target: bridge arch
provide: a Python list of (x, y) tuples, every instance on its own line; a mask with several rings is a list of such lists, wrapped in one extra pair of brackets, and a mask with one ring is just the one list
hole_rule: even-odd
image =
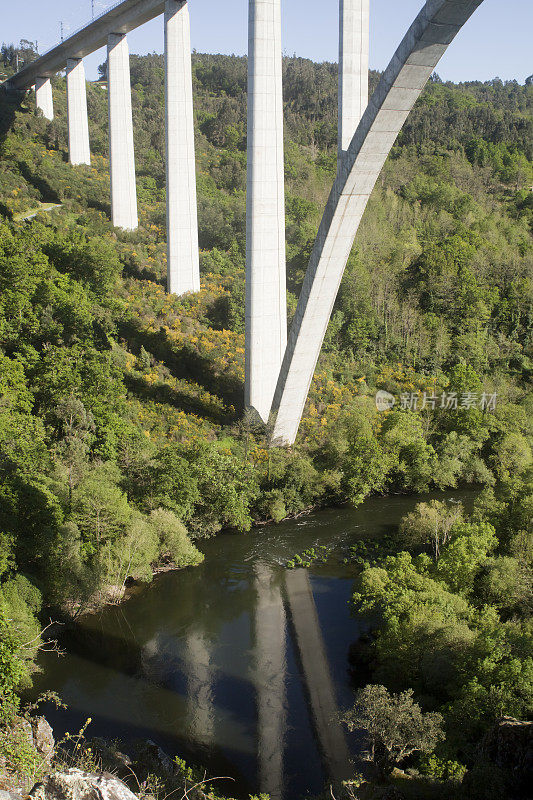
[(388, 155), (404, 123), (439, 61), (459, 31), (484, 0), (427, 0), (401, 42), (369, 102), (347, 151), (343, 155), (319, 229), (303, 284), (275, 392), (272, 411), (275, 416), (272, 438), (272, 444), (287, 445), (294, 443), (323, 341), (341, 281), (364, 210)]

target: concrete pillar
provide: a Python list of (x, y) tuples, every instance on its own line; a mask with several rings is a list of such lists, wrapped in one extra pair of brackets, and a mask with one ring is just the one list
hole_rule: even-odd
[(255, 409), (264, 421), (268, 419), (287, 339), (286, 300), (284, 181), (281, 22), (280, 0), (249, 0), (247, 190), (246, 299), (245, 405)]
[(338, 103), (339, 108), (338, 137), (339, 161), (343, 160), (341, 155), (347, 150), (362, 116), (368, 104), (369, 35), (369, 0), (340, 0), (339, 29), (339, 80)]
[(286, 622), (280, 586), (274, 583), (272, 569), (260, 563), (255, 566), (256, 578), (257, 604), (255, 614), (255, 652), (258, 722), (258, 751), (260, 792), (267, 794), (274, 800), (280, 800), (283, 792), (283, 746), (286, 727), (286, 710), (285, 693), (286, 665), (285, 648)]
[(91, 165), (90, 153), (85, 74), (83, 59), (67, 59), (66, 73), (67, 91), (68, 128), (69, 150), (69, 159), (71, 164), (76, 165), (84, 164)]
[(301, 664), (310, 702), (314, 726), (327, 771), (332, 779), (339, 780), (348, 779), (352, 773), (347, 745), (341, 725), (334, 687), (307, 570), (303, 569), (286, 570), (285, 580), (290, 616), (294, 628)]
[(135, 170), (129, 55), (127, 39), (125, 34), (110, 34), (108, 38), (108, 81), (110, 161), (112, 221), (114, 226), (127, 230), (135, 230), (138, 226), (138, 219)]
[(45, 118), (51, 121), (54, 119), (54, 114), (52, 88), (50, 78), (46, 77), (40, 77), (36, 79), (35, 87), (36, 103), (37, 109), (41, 110)]
[(169, 292), (181, 295), (187, 292), (197, 292), (200, 288), (194, 133), (194, 122), (191, 63), (190, 29), (188, 5), (184, 0), (166, 0), (165, 17), (166, 116), (167, 233), (168, 248), (167, 261), (167, 283)]
[(211, 665), (210, 650), (205, 637), (201, 632), (192, 630), (186, 637), (184, 657), (187, 682), (187, 720), (190, 737), (196, 742), (207, 745), (213, 741), (215, 725), (212, 682), (213, 670)]

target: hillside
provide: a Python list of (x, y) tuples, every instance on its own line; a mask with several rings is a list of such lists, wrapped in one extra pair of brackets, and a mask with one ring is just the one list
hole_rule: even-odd
[[(149, 580), (155, 569), (196, 564), (202, 557), (192, 541), (229, 527), (246, 532), (254, 522), (278, 521), (317, 506), (364, 499), (371, 492), (415, 492), (474, 483), (490, 487), (511, 481), (531, 464), (531, 301), (533, 201), (533, 87), (503, 82), (448, 84), (433, 76), (393, 150), (366, 211), (336, 304), (295, 448), (269, 450), (267, 433), (243, 413), (246, 132), (246, 59), (236, 57), (193, 54), (202, 288), (198, 295), (179, 298), (165, 294), (166, 261), (163, 96), (163, 59), (156, 55), (131, 58), (140, 227), (133, 235), (113, 229), (109, 221), (106, 85), (88, 85), (92, 168), (72, 168), (67, 164), (65, 81), (54, 79), (56, 118), (52, 124), (34, 115), (34, 99), (0, 96), (0, 577), (3, 617), (18, 621), (13, 646), (35, 639), (41, 605), (76, 611), (110, 584), (120, 593), (128, 577)], [(286, 195), (289, 317), (293, 312), (313, 241), (336, 168), (336, 65), (284, 59)], [(378, 413), (373, 398), (380, 388), (398, 399), (394, 411)], [(29, 668), (36, 647), (23, 651)], [(457, 407), (441, 399), (456, 393)]]
[[(107, 93), (101, 84), (88, 86), (93, 168), (71, 168), (66, 161), (65, 81), (55, 79), (56, 121), (35, 118), (31, 95), (20, 106), (3, 97), (0, 181), (2, 209), (2, 349), (6, 428), (22, 433), (16, 445), (3, 437), (14, 472), (36, 482), (61, 520), (72, 518), (71, 503), (98, 469), (110, 492), (144, 514), (161, 506), (176, 513), (196, 536), (230, 525), (246, 529), (254, 519), (281, 518), (315, 504), (363, 497), (372, 488), (401, 491), (450, 486), (465, 480), (492, 481), (501, 469), (498, 443), (511, 431), (527, 449), (526, 385), (530, 376), (532, 119), (533, 88), (511, 83), (447, 85), (435, 78), (421, 98), (387, 164), (367, 210), (336, 304), (295, 451), (267, 451), (264, 434), (242, 417), (243, 370), (246, 65), (244, 58), (194, 55), (202, 290), (197, 296), (178, 298), (165, 294), (163, 63), (158, 55), (131, 59), (141, 226), (134, 235), (110, 228), (106, 153)], [(336, 66), (285, 59), (287, 218), (289, 309), (292, 313), (335, 166)], [(399, 393), (426, 390), (440, 396), (445, 389), (498, 396), (496, 412), (490, 416), (473, 409), (378, 416), (372, 406), (376, 387)], [(373, 479), (359, 473), (362, 451), (376, 448)], [(28, 223), (9, 220), (34, 211), (40, 203), (62, 204)], [(89, 520), (77, 545), (84, 551), (93, 534)], [(184, 470), (189, 484), (175, 496)], [(31, 570), (42, 560), (32, 553)], [(112, 540), (122, 523), (114, 521)]]

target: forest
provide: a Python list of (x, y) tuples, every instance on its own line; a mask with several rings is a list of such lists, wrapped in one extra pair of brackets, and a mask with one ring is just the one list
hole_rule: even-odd
[[(230, 528), (245, 533), (257, 524), (276, 523), (320, 506), (361, 503), (370, 493), (423, 493), (429, 490), (476, 486), (480, 492), (472, 514), (422, 502), (394, 535), (392, 545), (354, 558), (354, 609), (374, 620), (375, 629), (361, 654), (372, 686), (384, 686), (382, 699), (361, 694), (346, 725), (367, 727), (371, 705), (407, 690), (433, 722), (432, 732), (408, 755), (416, 769), (457, 793), (462, 779), (467, 798), (507, 798), (510, 776), (475, 763), (475, 748), (491, 724), (504, 715), (530, 720), (533, 708), (532, 605), (533, 536), (532, 445), (533, 85), (499, 81), (452, 84), (433, 76), (394, 146), (366, 210), (336, 302), (295, 447), (270, 449), (268, 434), (243, 408), (246, 142), (246, 58), (193, 53), (199, 227), (202, 286), (197, 296), (166, 295), (164, 69), (162, 56), (131, 56), (140, 228), (132, 234), (114, 229), (110, 222), (105, 79), (87, 85), (92, 159), (91, 168), (68, 165), (65, 78), (54, 78), (55, 119), (52, 123), (35, 114), (34, 99), (0, 95), (0, 762), (30, 770), (22, 745), (10, 733), (21, 710), (18, 692), (30, 683), (44, 621), (55, 615), (72, 618), (102, 602), (120, 598), (128, 581), (148, 581), (162, 568), (196, 566), (203, 558), (198, 541)], [(309, 255), (336, 168), (337, 65), (284, 57), (286, 220), (289, 319), (294, 312)], [(376, 765), (387, 772), (403, 760), (376, 733)], [(379, 390), (394, 395), (394, 407), (378, 411), (374, 397)], [(1, 50), (6, 76), (14, 69), (14, 47)], [(380, 75), (370, 73), (371, 92)]]

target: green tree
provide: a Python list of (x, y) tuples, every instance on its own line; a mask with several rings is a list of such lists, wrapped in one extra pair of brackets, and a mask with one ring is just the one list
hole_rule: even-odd
[(91, 470), (80, 483), (73, 498), (73, 518), (82, 534), (87, 554), (98, 553), (105, 542), (116, 539), (122, 534), (132, 517), (132, 510), (125, 495), (119, 486), (120, 474), (115, 465), (108, 463), (94, 464)]
[(66, 467), (69, 493), (69, 501), (71, 504), (73, 489), (80, 479), (87, 464), (87, 459), (92, 441), (92, 434), (94, 430), (94, 419), (91, 413), (86, 410), (81, 400), (71, 395), (60, 403), (55, 410), (55, 415), (61, 428), (60, 438), (55, 448), (56, 455)]
[(370, 436), (361, 436), (353, 439), (349, 446), (343, 461), (343, 481), (349, 500), (355, 505), (360, 504), (371, 491), (378, 491), (384, 487), (385, 481), (390, 465), (390, 459), (377, 440)]
[(159, 542), (158, 551), (158, 557), (161, 562), (167, 562), (178, 567), (183, 567), (197, 565), (203, 561), (204, 556), (191, 542), (185, 527), (172, 512), (162, 509), (152, 511), (149, 518), (150, 522), (157, 534)]
[(200, 492), (197, 475), (194, 468), (184, 452), (184, 448), (180, 445), (171, 444), (158, 452), (149, 471), (150, 489), (147, 493), (147, 500), (151, 508), (162, 507), (173, 511), (182, 521), (187, 521), (192, 517), (196, 503), (200, 501)]
[(436, 574), (443, 578), (452, 591), (464, 594), (468, 594), (472, 591), (475, 579), (490, 553), (498, 543), (494, 528), (490, 523), (466, 523), (455, 523), (452, 529), (452, 537), (448, 544), (443, 548), (437, 567)]
[(377, 685), (367, 685), (364, 689), (358, 690), (354, 706), (343, 715), (342, 719), (349, 730), (364, 729), (369, 742), (369, 759), (374, 763), (382, 777), (386, 777), (394, 767), (416, 752), (431, 753), (439, 742), (445, 738), (442, 727), (443, 719), (441, 715), (435, 712), (424, 713), (414, 700), (412, 689), (395, 695), (388, 692), (385, 686)]
[(384, 450), (390, 454), (391, 466), (388, 481), (394, 489), (422, 491), (427, 489), (433, 476), (436, 458), (434, 449), (427, 440), (420, 415), (410, 412), (394, 411), (388, 414), (380, 432), (380, 436)]
[(426, 548), (431, 552), (435, 561), (439, 559), (442, 548), (446, 546), (454, 526), (462, 519), (463, 509), (461, 504), (443, 502), (435, 500), (417, 504), (414, 510), (405, 516), (401, 521), (399, 531), (402, 540), (410, 549)]

